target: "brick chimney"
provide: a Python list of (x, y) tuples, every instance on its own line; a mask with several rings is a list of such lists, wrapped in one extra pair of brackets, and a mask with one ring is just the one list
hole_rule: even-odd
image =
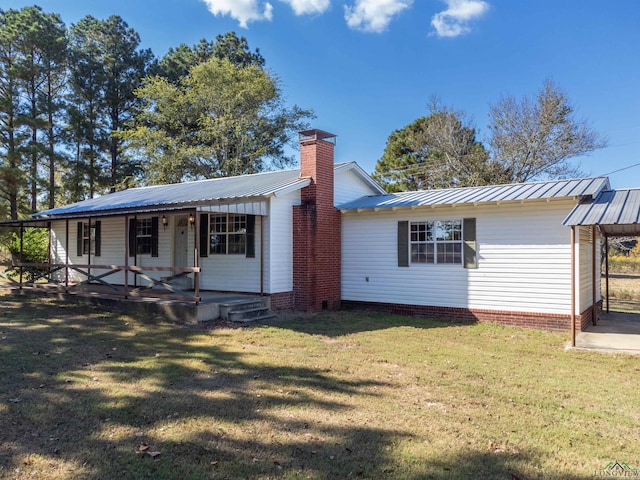
[(293, 267), (294, 309), (302, 311), (317, 311), (325, 309), (336, 309), (340, 308), (341, 262), (341, 223), (340, 212), (334, 206), (334, 157), (335, 135), (319, 130), (310, 130), (299, 133), (300, 149), (300, 175), (304, 178), (310, 178), (311, 183), (301, 191), (301, 205), (294, 206), (293, 215)]

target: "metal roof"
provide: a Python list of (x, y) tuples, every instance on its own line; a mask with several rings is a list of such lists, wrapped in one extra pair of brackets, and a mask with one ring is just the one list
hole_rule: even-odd
[(339, 206), (338, 208), (343, 211), (369, 209), (375, 209), (422, 206), (449, 205), (532, 200), (569, 197), (581, 198), (586, 197), (593, 197), (603, 190), (610, 188), (608, 177), (590, 178), (522, 183), (488, 186), (442, 189), (404, 192), (363, 197), (359, 199)]
[[(134, 188), (101, 196), (61, 207), (39, 212), (33, 215), (33, 219), (73, 217), (85, 215), (116, 214), (185, 208), (198, 206), (250, 201), (283, 194), (303, 188), (310, 183), (310, 178), (300, 176), (300, 169), (286, 170), (195, 181), (182, 183)], [(354, 162), (334, 163), (334, 172), (353, 171), (375, 191), (384, 192), (382, 188)]]
[(203, 204), (222, 203), (234, 200), (244, 200), (262, 197), (273, 196), (302, 188), (310, 183), (309, 178), (300, 178), (300, 169), (295, 169), (231, 177), (218, 178), (174, 184), (134, 188), (109, 194), (61, 207), (36, 213), (34, 217), (55, 217), (105, 212), (131, 212), (154, 208), (179, 208)]
[(598, 225), (605, 234), (612, 236), (640, 236), (640, 189), (622, 189), (618, 190), (603, 190), (592, 202), (585, 202), (577, 205), (562, 223), (565, 225), (571, 226)]

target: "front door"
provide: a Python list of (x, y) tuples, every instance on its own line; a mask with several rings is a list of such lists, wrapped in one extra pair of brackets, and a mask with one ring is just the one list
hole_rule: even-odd
[[(188, 231), (188, 216), (180, 216), (175, 217), (174, 238), (173, 267), (187, 267), (188, 265), (189, 252)], [(185, 276), (175, 279), (172, 283), (177, 289), (186, 290), (192, 288), (192, 281), (191, 276)]]

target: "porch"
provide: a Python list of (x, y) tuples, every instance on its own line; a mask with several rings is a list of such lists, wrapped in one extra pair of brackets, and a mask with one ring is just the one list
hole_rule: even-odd
[(0, 288), (8, 288), (12, 294), (42, 298), (43, 296), (82, 305), (92, 306), (122, 313), (159, 317), (182, 323), (191, 324), (219, 319), (227, 321), (244, 322), (263, 320), (277, 317), (270, 310), (270, 297), (257, 295), (228, 292), (199, 291), (199, 303), (187, 300), (189, 293), (193, 298), (193, 292), (184, 292), (185, 297), (181, 298), (172, 292), (153, 288), (153, 296), (137, 296), (125, 295), (125, 286), (93, 284), (86, 284), (76, 288), (65, 290), (55, 285), (43, 283), (32, 283), (20, 285), (5, 283), (0, 283)]

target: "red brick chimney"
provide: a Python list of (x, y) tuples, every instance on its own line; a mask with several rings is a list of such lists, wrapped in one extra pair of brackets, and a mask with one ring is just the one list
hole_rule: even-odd
[(324, 309), (336, 309), (340, 308), (341, 264), (341, 223), (340, 212), (334, 206), (334, 157), (335, 135), (319, 130), (300, 131), (300, 163), (301, 177), (310, 178), (311, 183), (301, 191), (301, 205), (293, 207), (293, 267), (294, 309), (302, 311), (316, 311)]

